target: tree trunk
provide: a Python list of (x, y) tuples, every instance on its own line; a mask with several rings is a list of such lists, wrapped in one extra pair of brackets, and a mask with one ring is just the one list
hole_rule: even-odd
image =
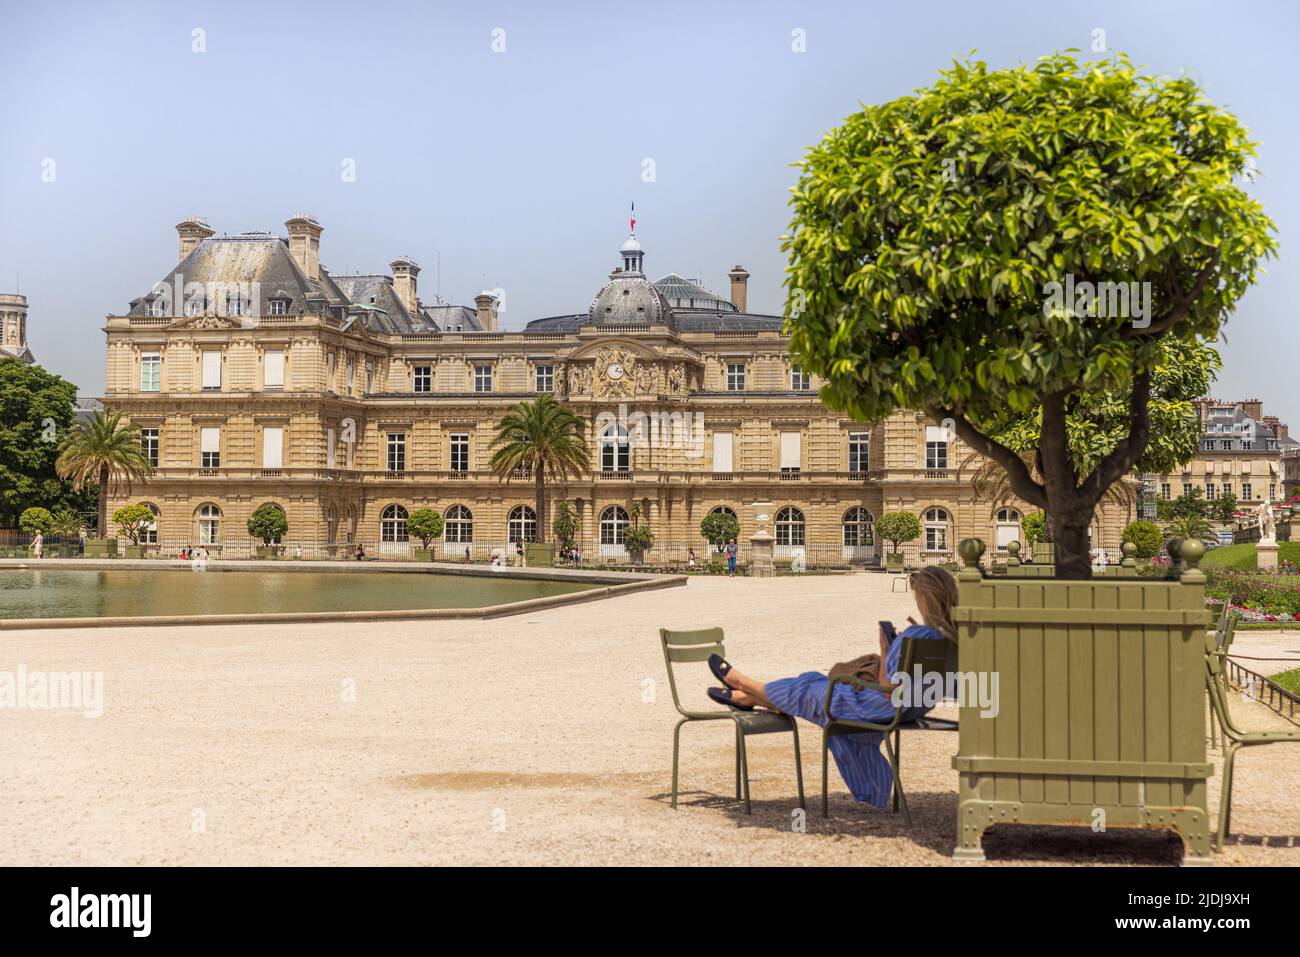
[(109, 466), (105, 464), (100, 467), (98, 490), (98, 517), (99, 527), (97, 531), (97, 536), (102, 539), (107, 538), (108, 510), (108, 489), (110, 478)]
[(538, 465), (535, 475), (535, 508), (537, 516), (537, 541), (540, 543), (548, 540), (547, 529), (545, 522), (545, 501), (544, 470)]
[(1092, 580), (1092, 564), (1089, 546), (1089, 529), (1093, 515), (1093, 503), (1080, 496), (1072, 496), (1068, 504), (1049, 505), (1057, 519), (1054, 523), (1054, 565), (1057, 578), (1069, 580)]

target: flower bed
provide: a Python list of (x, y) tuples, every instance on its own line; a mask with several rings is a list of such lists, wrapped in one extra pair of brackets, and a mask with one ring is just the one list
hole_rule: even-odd
[(1293, 572), (1250, 572), (1206, 566), (1208, 578), (1206, 589), (1206, 604), (1220, 611), (1226, 605), (1238, 611), (1244, 622), (1262, 622), (1300, 621), (1300, 574)]

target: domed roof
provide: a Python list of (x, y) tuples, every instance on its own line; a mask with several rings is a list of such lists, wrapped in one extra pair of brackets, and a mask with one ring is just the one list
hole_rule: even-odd
[(620, 249), (620, 252), (630, 252), (641, 251), (642, 247), (633, 234), (623, 243)]
[(611, 276), (610, 282), (597, 293), (588, 309), (588, 322), (602, 326), (642, 326), (670, 323), (672, 316), (671, 307), (660, 291), (644, 276), (616, 271)]

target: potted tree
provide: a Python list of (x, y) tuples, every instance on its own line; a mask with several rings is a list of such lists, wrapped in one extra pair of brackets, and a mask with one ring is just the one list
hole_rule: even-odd
[(574, 548), (580, 529), (580, 521), (576, 513), (566, 500), (560, 500), (557, 504), (554, 518), (552, 522), (552, 530), (556, 543), (560, 548), (562, 557), (569, 555)]
[(883, 514), (877, 523), (877, 531), (880, 537), (892, 544), (894, 550), (886, 555), (886, 567), (889, 572), (902, 572), (904, 568), (904, 557), (900, 550), (902, 544), (916, 540), (921, 535), (921, 526), (918, 517), (910, 512), (902, 511), (896, 511)]
[[(533, 480), (534, 485), (536, 524), (539, 536), (544, 536), (546, 527), (546, 501), (545, 488), (547, 480), (562, 486), (569, 476), (580, 474), (590, 469), (591, 455), (584, 437), (585, 424), (582, 418), (560, 404), (547, 392), (534, 400), (517, 403), (501, 420), (492, 444), (494, 450), (489, 466), (498, 479), (507, 483), (516, 478)], [(529, 566), (550, 566), (554, 561), (554, 547), (542, 540), (525, 544), (526, 561)]]
[(259, 507), (250, 516), (247, 522), (248, 533), (260, 542), (256, 549), (256, 558), (261, 559), (276, 559), (283, 550), (283, 546), (279, 544), (288, 529), (288, 522), (284, 512), (277, 506), (269, 503)]
[(60, 477), (72, 484), (74, 491), (81, 492), (86, 485), (95, 485), (98, 493), (98, 512), (97, 537), (84, 540), (85, 557), (112, 557), (116, 555), (116, 539), (105, 538), (108, 524), (108, 498), (111, 491), (120, 486), (129, 494), (134, 482), (144, 482), (153, 472), (141, 442), (140, 429), (136, 424), (122, 424), (122, 412), (107, 413), (97, 410), (91, 421), (75, 423), (69, 432), (65, 445), (56, 462), (56, 469)]
[[(46, 509), (42, 507), (31, 507), (23, 511), (19, 517), (19, 527), (26, 537), (33, 538), (39, 532), (43, 537), (49, 535), (53, 531), (54, 521), (52, 514)], [(19, 557), (25, 556), (28, 546), (26, 542), (15, 551)]]
[(704, 517), (700, 524), (700, 533), (710, 545), (709, 559), (710, 565), (720, 565), (725, 563), (724, 546), (733, 539), (738, 540), (740, 530), (738, 518), (732, 513), (728, 511), (715, 510)]
[(628, 512), (630, 523), (624, 534), (624, 545), (628, 552), (630, 560), (634, 565), (644, 564), (646, 551), (652, 547), (654, 540), (654, 536), (648, 524), (641, 524), (643, 513), (641, 503), (629, 503)]
[[(1204, 546), (1197, 540), (1181, 544), (1181, 579), (1093, 578), (1087, 537), (1098, 502), (1134, 471), (1170, 472), (1195, 426), (1192, 405), (1157, 387), (1161, 369), (1199, 379), (1223, 324), (1276, 248), (1273, 225), (1243, 187), (1255, 151), (1248, 132), (1233, 116), (1213, 105), (1190, 77), (1140, 76), (1123, 55), (1088, 64), (1062, 53), (1007, 71), (958, 62), (931, 87), (892, 103), (864, 108), (810, 149), (792, 199), (794, 222), (788, 234), (791, 348), (804, 370), (824, 377), (823, 399), (862, 420), (879, 420), (900, 408), (921, 410), (978, 454), (1000, 465), (1017, 500), (1046, 511), (1052, 532), (1055, 577), (985, 579), (978, 566), (983, 542), (963, 541), (958, 620), (961, 671), (1001, 674), (999, 715), (962, 706), (958, 857), (981, 858), (980, 835), (992, 821), (1094, 821), (1099, 808), (1109, 825), (1174, 827), (1182, 834), (1190, 860), (1206, 857), (1204, 698), (1204, 576), (1196, 567)], [(1123, 750), (1109, 714), (1148, 746), (1143, 754)], [(1093, 682), (1103, 672), (1163, 676), (1152, 682)], [(1169, 417), (1183, 426), (1151, 428)]]
[(421, 548), (412, 551), (413, 560), (421, 562), (432, 562), (434, 553), (430, 546), (432, 542), (442, 535), (444, 524), (441, 514), (433, 508), (420, 508), (410, 513), (407, 520), (408, 536), (418, 538), (421, 543)]
[(116, 509), (112, 517), (120, 532), (131, 543), (125, 547), (125, 558), (143, 559), (145, 555), (145, 546), (141, 545), (139, 539), (143, 530), (153, 519), (153, 512), (146, 504), (135, 504)]

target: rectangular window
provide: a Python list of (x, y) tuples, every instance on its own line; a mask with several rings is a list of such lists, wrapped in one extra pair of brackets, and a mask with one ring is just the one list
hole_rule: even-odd
[(1220, 445), (1220, 449), (1223, 451), (1231, 451), (1232, 445), (1232, 440), (1221, 440)]
[(550, 393), (554, 391), (554, 365), (547, 364), (535, 366), (535, 391), (539, 393)]
[(474, 367), (474, 391), (479, 393), (492, 392), (492, 365), (481, 364)]
[(365, 368), (365, 394), (369, 394), (373, 392), (374, 382), (374, 366), (370, 363), (366, 363)]
[(400, 472), (405, 471), (406, 433), (387, 433), (387, 468), (389, 472)]
[(869, 440), (870, 434), (866, 432), (856, 432), (848, 434), (848, 471), (853, 472), (865, 472), (869, 470)]
[(272, 299), (270, 302), (270, 315), (285, 315), (287, 312), (288, 301), (281, 299)]
[(1192, 490), (1192, 483), (1188, 482), (1183, 482), (1182, 485), (1183, 490), (1182, 494), (1186, 496), (1191, 494)]
[(270, 350), (264, 353), (264, 388), (268, 390), (276, 390), (283, 389), (284, 385), (285, 359), (284, 352), (280, 350)]
[(348, 358), (346, 365), (346, 395), (353, 395), (353, 390), (355, 364), (353, 358)]
[(469, 433), (452, 433), (450, 437), (450, 468), (452, 472), (467, 472), (469, 463)]
[(1171, 499), (1171, 485), (1168, 483), (1162, 483), (1160, 486), (1160, 498), (1167, 500)]
[(1243, 482), (1242, 487), (1242, 499), (1248, 501), (1253, 499), (1252, 492), (1252, 484), (1249, 482)]
[(160, 392), (160, 380), (161, 358), (159, 353), (143, 353), (141, 357), (140, 374), (140, 392)]
[(200, 439), (201, 460), (200, 464), (202, 468), (220, 468), (220, 427), (202, 427)]
[(263, 434), (262, 467), (266, 469), (280, 469), (283, 465), (283, 427), (264, 427)]
[(1269, 501), (1273, 501), (1276, 496), (1276, 488), (1275, 484), (1270, 483), (1268, 487), (1269, 489), (1268, 497)]
[(332, 469), (336, 467), (336, 452), (335, 431), (332, 427), (326, 430), (326, 467)]
[(202, 352), (202, 390), (220, 390), (221, 386), (222, 364), (222, 355), (220, 351), (211, 350)]
[(327, 354), (326, 381), (326, 391), (331, 393), (334, 391), (335, 367), (335, 357), (333, 353)]
[(159, 463), (159, 428), (141, 429), (141, 439), (144, 452), (150, 466), (156, 468)]
[(943, 470), (948, 468), (948, 437), (947, 432), (942, 426), (926, 426), (926, 460), (925, 469), (930, 470)]
[(807, 373), (806, 375), (800, 367), (796, 366), (791, 369), (791, 390), (796, 391), (807, 391), (811, 389), (811, 378)]
[(728, 363), (726, 369), (726, 387), (727, 391), (744, 391), (746, 387), (746, 367), (744, 363)]
[(719, 473), (729, 473), (733, 471), (734, 438), (732, 432), (728, 431), (713, 432), (713, 458), (712, 471)]
[(780, 472), (788, 474), (800, 472), (801, 458), (801, 433), (792, 431), (786, 432), (782, 431), (780, 435)]
[(430, 393), (432, 382), (432, 366), (415, 366), (413, 369), (413, 391), (416, 393)]
[(1213, 483), (1207, 482), (1205, 486), (1205, 497), (1207, 501), (1211, 501), (1215, 499), (1217, 494), (1216, 485)]

